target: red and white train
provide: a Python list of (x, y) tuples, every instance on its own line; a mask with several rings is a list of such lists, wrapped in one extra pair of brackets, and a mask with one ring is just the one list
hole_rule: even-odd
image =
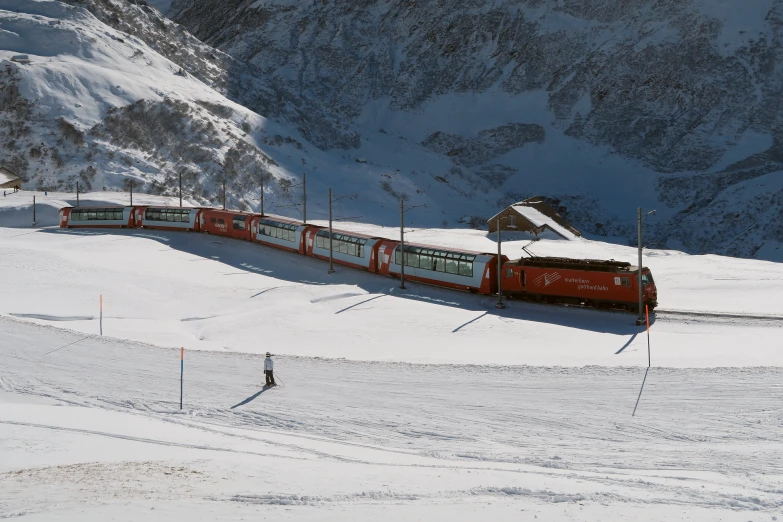
[[(327, 228), (282, 217), (208, 208), (193, 208), (138, 206), (120, 207), (68, 207), (60, 210), (60, 227), (65, 228), (138, 228), (203, 232), (256, 242), (271, 247), (325, 260), (329, 260), (329, 232)], [(497, 254), (451, 249), (436, 246), (406, 243), (401, 253), (400, 241), (339, 230), (332, 230), (332, 258), (334, 263), (398, 278), (404, 261), (406, 279), (436, 286), (490, 295), (498, 293)], [(565, 303), (604, 308), (621, 308), (638, 312), (638, 268), (624, 262), (541, 257), (511, 260), (502, 255), (501, 287), (504, 295), (515, 298), (554, 303)], [(653, 309), (657, 304), (657, 290), (650, 271), (646, 266), (642, 270), (643, 304)]]

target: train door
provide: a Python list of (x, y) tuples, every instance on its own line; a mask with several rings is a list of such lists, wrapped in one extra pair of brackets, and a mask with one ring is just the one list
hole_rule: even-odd
[(250, 239), (253, 241), (257, 240), (258, 223), (261, 218), (259, 217), (253, 217), (250, 221), (249, 228), (250, 226)]
[(377, 261), (378, 273), (386, 275), (390, 274), (392, 257), (396, 248), (399, 243), (391, 240), (382, 240), (379, 245), (377, 257)]
[(306, 256), (308, 250), (307, 245), (307, 238), (312, 231), (308, 229), (304, 229), (299, 235), (299, 243), (298, 250), (300, 254), (305, 254)]
[(377, 255), (380, 245), (381, 241), (379, 239), (372, 247), (370, 251), (370, 258), (368, 268), (369, 271), (374, 273), (378, 271)]
[(196, 231), (200, 231), (201, 223), (201, 215), (202, 211), (199, 209), (197, 209), (193, 221), (193, 230)]

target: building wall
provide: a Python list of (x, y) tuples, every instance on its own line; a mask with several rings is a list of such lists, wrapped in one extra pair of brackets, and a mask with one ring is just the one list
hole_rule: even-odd
[[(510, 207), (500, 212), (500, 225), (501, 231), (518, 232), (527, 232), (535, 234), (538, 228), (526, 218), (511, 208)], [(488, 229), (490, 233), (497, 231), (497, 218), (488, 221)], [(509, 216), (513, 215), (515, 218), (515, 227), (510, 227), (510, 221)]]
[(8, 183), (0, 184), (0, 189), (4, 189), (4, 190), (16, 188), (21, 189), (22, 184), (21, 180), (17, 179), (17, 180), (6, 182)]

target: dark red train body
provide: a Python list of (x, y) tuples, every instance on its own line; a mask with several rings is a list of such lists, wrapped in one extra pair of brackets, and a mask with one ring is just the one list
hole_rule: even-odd
[[(638, 311), (638, 268), (625, 262), (597, 260), (584, 260), (548, 257), (534, 257), (510, 261), (504, 264), (501, 282), (503, 293), (507, 296), (530, 300), (584, 305), (599, 308), (621, 308)], [(657, 291), (650, 270), (644, 266), (642, 270), (643, 304), (652, 309), (657, 306)]]
[[(196, 231), (257, 242), (264, 245), (324, 260), (329, 260), (329, 232), (326, 228), (282, 217), (208, 208), (135, 206), (64, 208), (60, 210), (60, 227), (136, 228)], [(332, 230), (332, 257), (334, 263), (399, 278), (403, 264), (406, 279), (436, 286), (490, 295), (498, 293), (498, 255), (429, 245), (406, 243), (402, 253), (399, 241), (340, 230)], [(627, 262), (546, 257), (524, 258), (510, 261), (503, 255), (500, 283), (503, 294), (508, 297), (542, 302), (571, 304), (601, 308), (619, 308), (638, 311), (638, 268)], [(643, 303), (651, 309), (657, 307), (657, 290), (649, 268), (642, 267)]]
[(251, 240), (251, 222), (256, 215), (244, 212), (236, 211), (213, 209), (202, 209), (200, 216), (200, 227), (202, 231), (212, 234), (225, 236), (245, 240)]

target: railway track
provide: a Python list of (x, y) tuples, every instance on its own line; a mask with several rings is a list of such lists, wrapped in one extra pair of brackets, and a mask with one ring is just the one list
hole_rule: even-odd
[(783, 325), (783, 315), (763, 314), (748, 314), (732, 313), (712, 312), (685, 310), (680, 310), (662, 309), (660, 308), (655, 310), (655, 315), (657, 319), (666, 319), (667, 317), (680, 318), (691, 317), (696, 318), (719, 319), (728, 319), (745, 320), (755, 322), (761, 322), (778, 324)]

